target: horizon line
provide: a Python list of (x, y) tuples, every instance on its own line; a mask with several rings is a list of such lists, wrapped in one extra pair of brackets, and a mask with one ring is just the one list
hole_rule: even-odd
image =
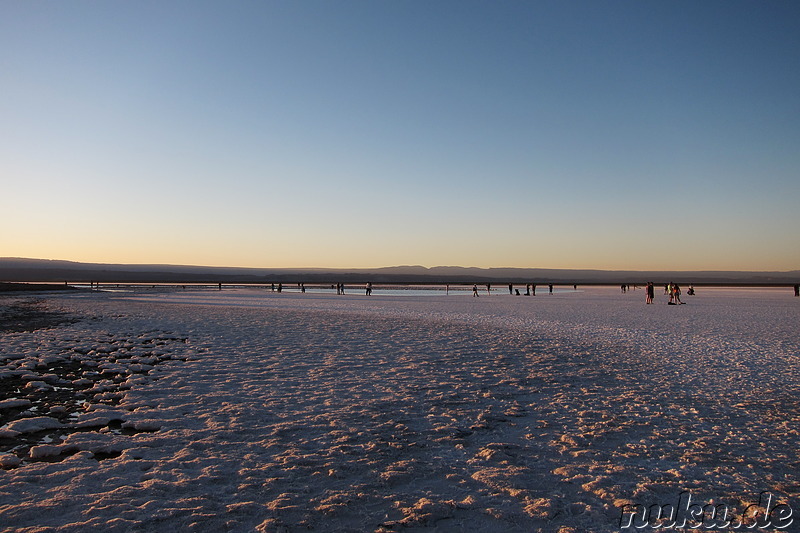
[(272, 270), (307, 271), (331, 270), (336, 271), (359, 270), (416, 269), (432, 270), (437, 269), (490, 270), (530, 270), (563, 271), (602, 272), (664, 273), (668, 272), (679, 273), (738, 273), (747, 274), (770, 273), (790, 274), (800, 271), (800, 269), (786, 270), (754, 270), (698, 269), (694, 270), (665, 268), (657, 270), (629, 268), (625, 269), (613, 268), (550, 267), (492, 266), (488, 267), (453, 265), (440, 265), (428, 266), (416, 264), (403, 264), (367, 267), (363, 266), (339, 267), (296, 267), (292, 266), (282, 267), (215, 265), (168, 263), (121, 263), (80, 261), (61, 259), (18, 257), (0, 257), (0, 261), (12, 260), (69, 263), (88, 266), (94, 265), (123, 267), (127, 266), (144, 267), (199, 268), (210, 269)]

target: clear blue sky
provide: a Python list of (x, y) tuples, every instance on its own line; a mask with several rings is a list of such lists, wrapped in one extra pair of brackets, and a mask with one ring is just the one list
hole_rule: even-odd
[(57, 2), (0, 0), (0, 255), (100, 262), (159, 263), (273, 267), (369, 267), (405, 264), (566, 268), (800, 270), (800, 3), (792, 1), (498, 1), (249, 1)]

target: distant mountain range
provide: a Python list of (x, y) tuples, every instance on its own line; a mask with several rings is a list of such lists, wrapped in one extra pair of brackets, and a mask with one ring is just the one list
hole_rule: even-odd
[(788, 285), (800, 282), (800, 270), (780, 272), (694, 271), (621, 271), (521, 268), (483, 268), (444, 266), (430, 268), (419, 266), (401, 266), (367, 269), (278, 269), (165, 265), (109, 264), (83, 263), (66, 261), (17, 258), (0, 258), (0, 281), (13, 282), (37, 282), (168, 283), (353, 283), (369, 282), (378, 283), (502, 283), (610, 284), (655, 282), (662, 283), (673, 281), (680, 283), (738, 285)]

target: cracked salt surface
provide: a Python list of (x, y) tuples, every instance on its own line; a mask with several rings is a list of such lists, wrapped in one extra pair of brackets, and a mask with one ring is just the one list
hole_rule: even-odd
[[(404, 297), (273, 294), (257, 290), (141, 295), (92, 294), (48, 297), (43, 305), (79, 320), (3, 334), (0, 349), (0, 414), (15, 420), (1, 424), (0, 445), (10, 447), (0, 460), (0, 523), (11, 530), (30, 528), (127, 530), (330, 531), (618, 531), (621, 504), (671, 502), (688, 489), (698, 500), (723, 502), (742, 510), (767, 490), (800, 513), (798, 322), (800, 303), (786, 290), (703, 289), (684, 306), (644, 305), (644, 293), (590, 287), (582, 292), (526, 297)], [(29, 385), (37, 381), (52, 385), (57, 378), (71, 382), (64, 391)], [(42, 442), (19, 440), (32, 435)], [(65, 434), (55, 423), (71, 427)]]

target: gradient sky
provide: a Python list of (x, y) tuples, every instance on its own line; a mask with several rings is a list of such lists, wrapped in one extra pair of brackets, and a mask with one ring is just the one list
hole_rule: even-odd
[(719, 270), (800, 270), (800, 3), (795, 1), (237, 1), (79, 1), (59, 2), (0, 0), (0, 256), (107, 262), (277, 267), (370, 267), (408, 264), (561, 268)]

